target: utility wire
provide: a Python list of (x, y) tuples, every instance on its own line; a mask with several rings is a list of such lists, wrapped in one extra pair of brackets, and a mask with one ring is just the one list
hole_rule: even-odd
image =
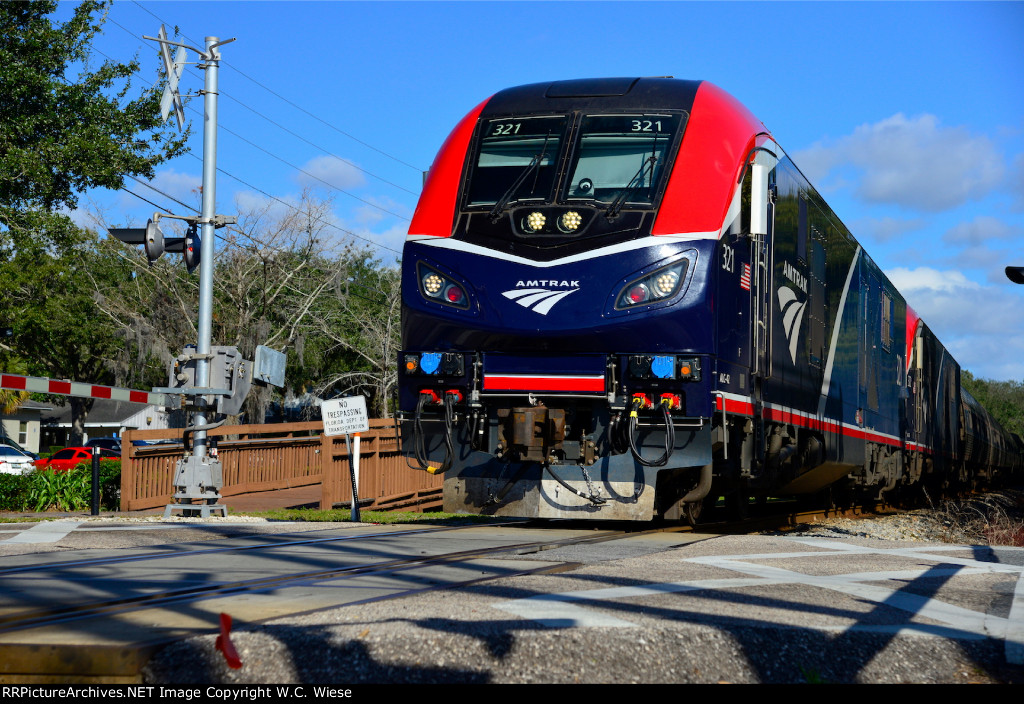
[[(335, 190), (380, 211), (404, 221), (408, 222), (409, 218), (401, 215), (347, 191), (327, 181), (292, 163), (225, 126), (221, 123), (217, 128), (230, 134), (271, 157), (330, 188)], [(374, 178), (413, 195), (416, 193), (380, 177), (354, 164), (350, 161), (336, 155), (300, 137), (304, 141), (327, 154)], [(289, 133), (294, 134), (247, 105), (236, 99), (231, 99)], [(198, 116), (203, 116), (202, 112), (190, 105), (188, 109)], [(110, 60), (115, 60), (100, 50), (94, 48), (95, 51)], [(132, 34), (129, 30), (115, 21), (110, 20), (127, 33)], [(190, 74), (198, 78), (202, 77), (189, 70)], [(218, 95), (227, 95), (222, 91), (218, 90)]]
[[(417, 172), (422, 174), (422, 169), (380, 149), (342, 130), (335, 125), (314, 114), (273, 90), (226, 61), (222, 60), (220, 64), (229, 66), (238, 73), (287, 104), (346, 137), (384, 156)], [(170, 24), (135, 0), (133, 0), (134, 4), (165, 25)], [(182, 36), (195, 45), (200, 46), (199, 42), (183, 34)], [(178, 25), (170, 25), (175, 27)]]
[[(288, 250), (262, 241), (253, 235), (235, 227), (227, 226), (228, 229), (238, 234), (265, 249), (269, 249), (278, 253), (287, 254)], [(385, 300), (378, 298), (369, 298), (351, 290), (354, 286), (370, 293), (370, 289), (356, 281), (346, 281), (346, 290), (348, 295), (352, 295), (369, 302), (381, 305), (388, 305)], [(169, 214), (174, 214), (170, 209), (164, 208), (134, 192), (122, 186), (122, 190)], [(162, 195), (180, 204), (182, 203), (171, 196), (132, 176), (129, 176), (141, 184), (151, 188)], [(317, 222), (322, 223), (326, 226), (334, 227), (344, 232), (349, 232), (345, 230), (321, 219), (317, 219)], [(235, 241), (235, 245), (247, 249), (256, 250), (255, 246), (247, 247)], [(118, 256), (120, 256), (127, 261), (134, 261), (122, 253), (118, 252)], [(227, 238), (215, 233), (215, 236), (223, 241), (228, 242)], [(296, 210), (298, 209), (287, 203), (283, 204)], [(359, 237), (351, 233), (347, 233), (355, 237)], [(190, 207), (185, 205), (186, 208)]]
[[(395, 249), (361, 236), (353, 232), (321, 218), (318, 218), (317, 222), (346, 234), (356, 239), (362, 240), (382, 249), (386, 249), (395, 253), (401, 255), (401, 251)], [(295, 206), (277, 197), (270, 194), (256, 186), (218, 167), (217, 171), (254, 190), (266, 197), (291, 209), (298, 211)], [(202, 162), (202, 158), (189, 151), (189, 155)]]

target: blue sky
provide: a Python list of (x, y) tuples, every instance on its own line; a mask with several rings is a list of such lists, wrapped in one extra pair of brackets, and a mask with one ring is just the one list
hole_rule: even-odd
[[(218, 213), (231, 214), (268, 203), (282, 210), (308, 187), (316, 197), (331, 198), (334, 225), (374, 245), (387, 262), (397, 258), (425, 171), (453, 125), (475, 105), (503, 87), (546, 80), (597, 76), (660, 75), (709, 80), (736, 96), (757, 115), (963, 366), (984, 378), (1024, 380), (1024, 286), (1013, 286), (1002, 273), (1006, 264), (1024, 265), (1024, 185), (1024, 2), (827, 2), (452, 2), (193, 2), (116, 0), (95, 48), (120, 61), (138, 54), (144, 66), (140, 83), (155, 81), (158, 59), (141, 34), (155, 35), (162, 21), (198, 46), (206, 35), (238, 39), (222, 48), (218, 165)], [(187, 155), (161, 166), (153, 186), (187, 203), (196, 203), (202, 162)], [(100, 207), (108, 224), (143, 224), (154, 208), (126, 193), (97, 192), (80, 204)], [(201, 99), (191, 100), (185, 115), (194, 122), (193, 153), (202, 156)], [(130, 189), (179, 214), (185, 209), (135, 183)], [(202, 72), (192, 67), (182, 80), (183, 92), (202, 87)]]

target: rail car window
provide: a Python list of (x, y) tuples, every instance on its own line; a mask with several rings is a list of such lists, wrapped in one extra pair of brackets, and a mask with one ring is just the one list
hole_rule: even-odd
[(548, 117), (519, 117), (489, 120), (482, 127), (479, 151), (468, 189), (467, 206), (495, 205), (500, 199), (508, 203), (523, 200), (550, 200), (555, 180), (558, 160), (568, 120), (566, 116)]
[(681, 115), (659, 114), (635, 114), (631, 115), (589, 115), (582, 118), (574, 164), (570, 168), (571, 177), (566, 185), (565, 198), (593, 200), (605, 203), (613, 202), (651, 204), (655, 198), (660, 177), (665, 170), (667, 154), (681, 121)]
[(891, 352), (891, 345), (894, 334), (894, 300), (887, 292), (883, 291), (881, 295), (881, 340), (882, 348), (887, 352)]

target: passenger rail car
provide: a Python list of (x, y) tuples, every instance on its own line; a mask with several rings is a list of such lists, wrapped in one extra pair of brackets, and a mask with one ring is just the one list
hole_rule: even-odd
[(398, 362), (402, 449), (412, 466), (444, 474), (444, 509), (527, 517), (648, 520), (656, 516), (694, 520), (709, 497), (730, 496), (740, 508), (750, 495), (811, 494), (831, 487), (839, 495), (874, 497), (928, 481), (965, 483), (1019, 469), (1020, 439), (1009, 436), (960, 388), (958, 365), (757, 119), (733, 97), (710, 83), (662, 78), (614, 78), (533, 84), (501, 91), (471, 111), (446, 139), (429, 173), (404, 246), (402, 348)]

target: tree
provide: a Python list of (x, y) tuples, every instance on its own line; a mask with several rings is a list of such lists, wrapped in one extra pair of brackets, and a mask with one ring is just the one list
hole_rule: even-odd
[[(370, 253), (334, 236), (330, 224), (331, 202), (319, 200), (306, 191), (295, 206), (283, 209), (273, 203), (240, 212), (238, 226), (218, 231), (213, 310), (213, 337), (217, 344), (237, 347), (244, 359), (252, 359), (257, 345), (265, 345), (288, 354), (286, 384), (293, 390), (363, 390), (374, 399), (384, 399), (392, 389), (397, 346), (397, 273), (378, 268)], [(196, 281), (174, 257), (164, 257), (150, 267), (139, 250), (108, 239), (102, 248), (134, 269), (132, 279), (97, 278), (95, 293), (99, 306), (130, 341), (140, 358), (161, 360), (166, 380), (166, 362), (185, 344), (195, 341)], [(254, 386), (243, 410), (252, 422), (261, 422), (278, 391)], [(386, 403), (380, 400), (376, 407), (386, 412)]]
[[(99, 278), (123, 285), (130, 280), (130, 273), (123, 267), (99, 257), (97, 250), (98, 239), (94, 233), (82, 232), (81, 243), (47, 252), (40, 244), (27, 242), (18, 251), (10, 267), (0, 267), (0, 287), (8, 292), (6, 303), (14, 322), (13, 347), (24, 361), (31, 375), (117, 385), (125, 383), (126, 379), (116, 373), (115, 359), (127, 353), (127, 346), (110, 320), (97, 305), (94, 281)], [(86, 417), (93, 404), (92, 399), (69, 397), (72, 410), (72, 442), (81, 442)]]
[(348, 252), (343, 273), (335, 287), (335, 296), (320, 314), (314, 317), (320, 335), (331, 351), (343, 353), (344, 363), (331, 365), (323, 370), (319, 390), (333, 389), (337, 392), (356, 391), (367, 395), (370, 410), (377, 417), (390, 417), (390, 404), (397, 387), (397, 359), (400, 346), (401, 276), (396, 268), (384, 267), (368, 250), (356, 249)]
[[(48, 235), (58, 240), (67, 233), (66, 218), (53, 215), (59, 208), (75, 208), (78, 193), (93, 187), (121, 188), (126, 175), (152, 177), (156, 165), (184, 151), (184, 141), (163, 126), (159, 112), (159, 93), (149, 88), (130, 101), (131, 77), (139, 68), (137, 61), (122, 63), (106, 60), (94, 71), (88, 70), (91, 40), (99, 31), (109, 2), (84, 0), (67, 23), (55, 24), (48, 16), (56, 10), (56, 1), (0, 2), (0, 221), (10, 240)], [(54, 232), (45, 227), (56, 219)]]
[[(96, 236), (77, 227), (63, 211), (75, 207), (80, 192), (95, 187), (120, 188), (127, 176), (153, 177), (155, 166), (185, 150), (183, 140), (161, 124), (158, 91), (148, 88), (132, 94), (131, 79), (139, 67), (135, 60), (125, 63), (107, 60), (91, 71), (90, 42), (100, 30), (109, 1), (84, 0), (66, 23), (55, 23), (49, 16), (57, 9), (56, 1), (0, 2), (0, 306), (15, 331), (5, 355), (25, 359), (31, 373), (103, 384), (116, 380), (111, 358), (124, 347), (117, 345), (116, 330), (96, 306), (88, 283), (92, 272), (84, 265), (96, 252)], [(72, 398), (74, 435), (80, 436), (91, 401)]]
[(998, 381), (974, 377), (968, 370), (962, 370), (961, 384), (1006, 430), (1024, 437), (1024, 383), (1015, 381)]

